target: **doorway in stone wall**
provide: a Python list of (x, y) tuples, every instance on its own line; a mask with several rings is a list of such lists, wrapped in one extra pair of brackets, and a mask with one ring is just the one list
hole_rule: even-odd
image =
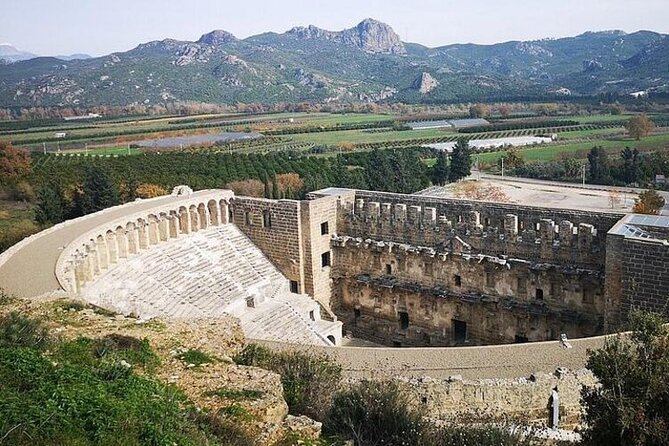
[(465, 343), (467, 338), (467, 323), (463, 321), (452, 319), (453, 333), (453, 337), (454, 341), (457, 345)]

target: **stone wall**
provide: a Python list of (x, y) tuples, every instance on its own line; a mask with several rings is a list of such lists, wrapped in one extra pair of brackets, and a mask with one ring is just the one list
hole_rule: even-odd
[(336, 314), (354, 336), (386, 345), (407, 346), (526, 342), (556, 339), (564, 332), (571, 338), (600, 334), (603, 329), (603, 277), (601, 272), (554, 265), (435, 250), (430, 248), (337, 236), (332, 241), (335, 264), (333, 270), (334, 288), (333, 301)]
[[(337, 197), (330, 196), (301, 202), (301, 216), (302, 242), (304, 249), (305, 275), (305, 292), (329, 307), (332, 292), (330, 274), (332, 259), (330, 240), (336, 230), (337, 218)], [(330, 259), (328, 264), (324, 266), (324, 256)]]
[(339, 215), (339, 233), (359, 237), (425, 246), (436, 247), (457, 236), (465, 238), (474, 251), (497, 256), (501, 255), (582, 266), (604, 268), (606, 232), (623, 216), (617, 214), (588, 212), (444, 199), (430, 197), (361, 191), (357, 191), (354, 204), (344, 205)]
[(596, 386), (596, 379), (590, 371), (583, 369), (576, 371), (558, 369), (552, 373), (539, 373), (516, 379), (463, 380), (459, 375), (442, 380), (425, 377), (402, 380), (415, 398), (417, 406), (424, 408), (430, 417), (440, 420), (463, 423), (484, 421), (528, 424), (542, 426), (549, 426), (550, 400), (552, 390), (557, 389), (560, 399), (560, 428), (573, 428), (582, 422), (582, 407), (580, 403), (581, 390), (583, 386), (592, 387)]
[(237, 225), (289, 280), (298, 283), (298, 292), (305, 293), (305, 275), (301, 219), (300, 214), (300, 202), (295, 200), (276, 200), (242, 197), (234, 197), (230, 202), (231, 222)]
[(572, 338), (600, 334), (608, 329), (607, 314), (615, 313), (616, 303), (605, 299), (604, 275), (606, 262), (607, 232), (620, 218), (618, 214), (596, 213), (363, 191), (356, 191), (353, 199), (339, 202), (338, 236), (333, 239), (333, 306), (347, 329), (355, 335), (387, 345), (440, 345), (523, 342), (556, 339), (563, 333)]
[(622, 291), (621, 310), (621, 316), (624, 321), (631, 310), (638, 309), (655, 312), (669, 316), (669, 243), (655, 240), (649, 241), (631, 238), (626, 238), (622, 241), (621, 270), (621, 281), (620, 286)]

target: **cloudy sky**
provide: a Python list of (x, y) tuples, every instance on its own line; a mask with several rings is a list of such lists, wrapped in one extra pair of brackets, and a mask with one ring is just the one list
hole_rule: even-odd
[(357, 0), (232, 0), (0, 0), (0, 43), (10, 43), (21, 49), (43, 55), (50, 55), (80, 52), (98, 55), (127, 50), (142, 42), (170, 37), (185, 40), (195, 40), (202, 34), (214, 29), (224, 29), (242, 38), (267, 31), (283, 32), (294, 26), (312, 24), (329, 30), (340, 30), (354, 25), (366, 17), (376, 18), (391, 25), (403, 40), (434, 46), (456, 43), (492, 43), (511, 40), (525, 40), (576, 35), (588, 30), (620, 29), (630, 32), (645, 29), (669, 33), (669, 0)]

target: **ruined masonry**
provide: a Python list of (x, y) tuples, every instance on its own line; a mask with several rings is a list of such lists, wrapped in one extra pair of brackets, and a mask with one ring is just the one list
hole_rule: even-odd
[[(560, 393), (561, 423), (578, 424), (581, 412), (579, 397), (582, 385), (595, 385), (593, 374), (583, 369), (588, 349), (599, 348), (604, 340), (599, 335), (618, 331), (633, 309), (649, 309), (669, 315), (666, 296), (669, 286), (669, 217), (589, 212), (333, 188), (313, 192), (304, 200), (271, 200), (236, 196), (229, 190), (194, 191), (184, 185), (168, 196), (134, 202), (57, 225), (24, 240), (0, 256), (0, 285), (10, 290), (23, 288), (18, 272), (27, 261), (41, 281), (28, 284), (34, 295), (63, 289), (101, 306), (145, 319), (155, 317), (190, 319), (227, 314), (238, 318), (247, 338), (281, 348), (305, 345), (333, 356), (351, 376), (402, 376), (422, 405), (441, 419), (468, 419), (472, 417), (509, 416), (546, 425), (548, 399), (557, 386)], [(390, 347), (489, 346), (474, 348), (387, 349), (371, 347), (336, 349), (345, 334)]]

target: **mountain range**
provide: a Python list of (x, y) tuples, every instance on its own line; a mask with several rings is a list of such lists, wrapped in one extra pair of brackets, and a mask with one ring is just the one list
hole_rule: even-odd
[(490, 45), (456, 44), (433, 48), (403, 42), (389, 25), (367, 18), (353, 28), (335, 32), (312, 26), (294, 28), (284, 33), (266, 33), (242, 39), (222, 30), (211, 31), (194, 42), (169, 39), (144, 43), (131, 50), (101, 57), (69, 60), (45, 57), (18, 60), (16, 54), (0, 67), (0, 106), (110, 105), (151, 104), (176, 100), (190, 100), (215, 103), (259, 102), (266, 103), (310, 101), (327, 102), (388, 102), (427, 103), (567, 95), (593, 95), (606, 92), (625, 94), (641, 91), (669, 92), (669, 36), (647, 30), (628, 34), (621, 31), (588, 32), (575, 37), (529, 41), (514, 41)]
[[(20, 50), (7, 43), (2, 43), (0, 46), (0, 63), (10, 63), (33, 59), (39, 57), (38, 55), (28, 52)], [(64, 55), (53, 56), (54, 58), (67, 61), (71, 60), (92, 58), (90, 55), (78, 53), (80, 54)]]

